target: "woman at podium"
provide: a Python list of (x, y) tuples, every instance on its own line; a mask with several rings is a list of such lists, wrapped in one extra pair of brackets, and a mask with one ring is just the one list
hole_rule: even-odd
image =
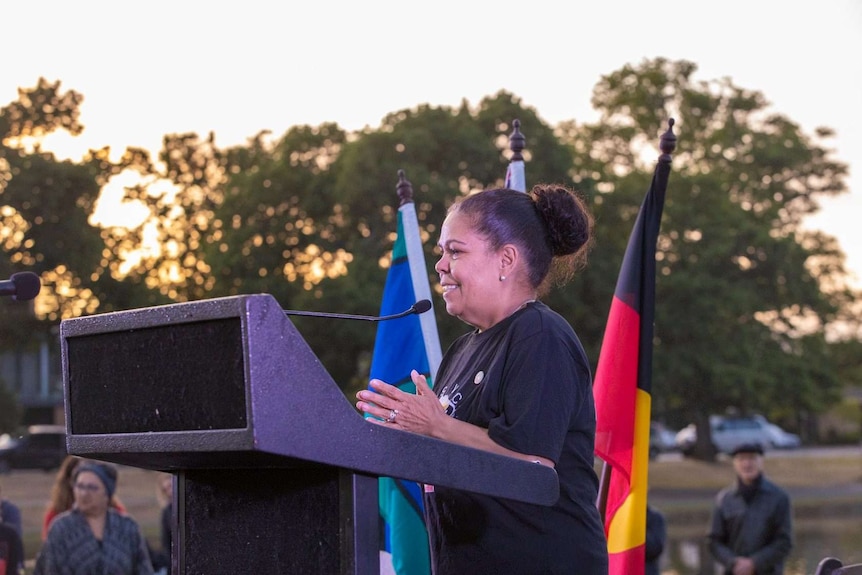
[(592, 239), (593, 219), (580, 195), (561, 185), (537, 185), (528, 194), (507, 189), (489, 190), (463, 198), (449, 209), (438, 244), (442, 254), (436, 264), (447, 312), (474, 328), (453, 343), (442, 359), (433, 392), (422, 375), (412, 372), (417, 394), (408, 394), (384, 382), (372, 379), (371, 390), (359, 391), (357, 408), (385, 425), (556, 468), (561, 492), (555, 505), (547, 507), (432, 485), (425, 485), (425, 511), (435, 575), (474, 573), (577, 573), (586, 575), (607, 573), (607, 549), (601, 520), (595, 505), (599, 483), (593, 468), (595, 417), (589, 363), (580, 341), (567, 321), (539, 300), (554, 285), (562, 285), (584, 264)]

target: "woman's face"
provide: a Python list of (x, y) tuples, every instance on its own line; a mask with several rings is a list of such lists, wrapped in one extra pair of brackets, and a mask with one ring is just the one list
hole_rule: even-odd
[(92, 516), (103, 514), (107, 511), (109, 499), (104, 485), (95, 473), (88, 471), (82, 471), (74, 481), (73, 488), (75, 507), (85, 515)]
[(456, 211), (447, 216), (442, 226), (438, 247), (442, 253), (434, 268), (439, 276), (447, 312), (465, 322), (482, 330), (487, 329), (505, 317), (507, 310), (502, 310), (499, 290), (500, 260), (495, 253), (489, 251), (485, 239), (474, 231), (469, 218)]

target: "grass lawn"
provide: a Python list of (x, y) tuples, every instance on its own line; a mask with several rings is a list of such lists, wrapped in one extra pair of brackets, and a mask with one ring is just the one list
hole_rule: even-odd
[[(795, 518), (799, 520), (828, 516), (841, 517), (858, 516), (862, 511), (862, 449), (854, 447), (819, 450), (806, 449), (788, 452), (768, 452), (765, 457), (765, 473), (773, 481), (790, 492)], [(730, 459), (724, 456), (712, 463), (672, 456), (661, 456), (658, 461), (651, 461), (649, 467), (650, 501), (666, 515), (671, 522), (683, 529), (696, 525), (705, 524), (711, 511), (715, 494), (733, 481), (734, 473)]]
[[(813, 455), (809, 451), (791, 452), (776, 454), (766, 453), (764, 466), (767, 476), (780, 485), (786, 487), (822, 487), (855, 483), (862, 483), (862, 449), (854, 450), (827, 451), (822, 455)], [(681, 458), (652, 461), (649, 467), (649, 482), (652, 487), (666, 489), (719, 489), (730, 483), (733, 477), (732, 463), (729, 458), (723, 457), (715, 462), (705, 462)]]

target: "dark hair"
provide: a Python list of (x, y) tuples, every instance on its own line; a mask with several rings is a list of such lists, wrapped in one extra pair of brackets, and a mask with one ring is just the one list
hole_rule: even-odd
[(764, 453), (763, 447), (758, 443), (743, 443), (734, 447), (731, 453), (732, 457), (742, 453), (749, 453), (763, 455)]
[(456, 211), (469, 217), (476, 231), (486, 239), (494, 251), (508, 243), (516, 245), (525, 256), (531, 286), (544, 293), (553, 285), (564, 285), (585, 262), (592, 243), (593, 218), (583, 199), (574, 191), (561, 184), (537, 184), (527, 194), (506, 188), (488, 190), (464, 197), (449, 208), (450, 213)]

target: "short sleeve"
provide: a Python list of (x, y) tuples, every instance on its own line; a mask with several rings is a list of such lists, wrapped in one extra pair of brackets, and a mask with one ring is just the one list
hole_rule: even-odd
[(591, 389), (589, 369), (581, 348), (573, 332), (565, 329), (541, 314), (536, 313), (541, 320), (526, 330), (516, 330), (507, 350), (500, 391), (498, 414), (489, 423), (489, 435), (493, 440), (510, 449), (523, 453), (545, 457), (558, 463), (573, 418), (581, 409)]

